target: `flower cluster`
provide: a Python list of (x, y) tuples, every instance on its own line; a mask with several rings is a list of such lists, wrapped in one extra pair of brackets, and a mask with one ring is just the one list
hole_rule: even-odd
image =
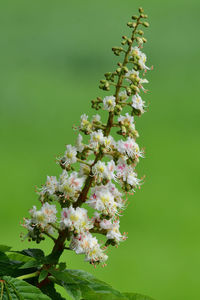
[[(65, 249), (65, 243), (69, 242), (68, 249), (73, 250), (78, 254), (85, 254), (85, 259), (93, 264), (107, 261), (105, 250), (109, 245), (117, 245), (127, 237), (120, 232), (120, 223), (119, 218), (126, 206), (127, 194), (135, 192), (136, 188), (142, 184), (137, 175), (136, 168), (140, 158), (144, 157), (144, 153), (136, 141), (139, 135), (135, 125), (135, 118), (142, 115), (145, 111), (146, 105), (140, 93), (146, 91), (143, 85), (148, 82), (143, 76), (149, 69), (146, 65), (146, 56), (142, 51), (143, 43), (147, 42), (143, 35), (143, 31), (138, 29), (139, 25), (148, 27), (148, 23), (143, 20), (147, 17), (140, 8), (140, 15), (131, 17), (135, 22), (129, 22), (128, 26), (133, 29), (131, 37), (123, 36), (122, 47), (113, 48), (114, 54), (118, 56), (123, 53), (125, 55), (122, 63), (118, 63), (117, 69), (113, 72), (105, 73), (105, 79), (100, 81), (100, 89), (107, 91), (114, 87), (113, 93), (109, 92), (110, 95), (92, 100), (92, 107), (97, 110), (104, 110), (108, 112), (108, 118), (106, 123), (102, 122), (100, 113), (90, 117), (84, 113), (81, 117), (78, 136), (75, 145), (67, 145), (63, 157), (58, 159), (62, 172), (58, 179), (54, 176), (47, 177), (47, 181), (38, 191), (42, 205), (41, 209), (37, 210), (35, 206), (30, 212), (31, 218), (25, 220), (23, 225), (28, 229), (28, 237), (39, 242), (47, 235), (53, 239), (55, 246), (62, 241), (60, 248)], [(100, 244), (95, 234), (104, 234), (104, 243)], [(112, 130), (121, 137), (114, 139)], [(60, 206), (60, 216), (56, 216), (58, 206)], [(59, 235), (55, 238), (55, 233)]]

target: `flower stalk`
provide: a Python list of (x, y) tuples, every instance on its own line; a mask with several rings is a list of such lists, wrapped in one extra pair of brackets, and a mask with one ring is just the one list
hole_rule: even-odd
[[(64, 250), (73, 250), (78, 254), (85, 254), (85, 259), (93, 264), (105, 263), (107, 259), (104, 248), (117, 245), (122, 241), (126, 239), (126, 235), (119, 232), (119, 217), (122, 211), (126, 206), (126, 193), (133, 193), (137, 187), (141, 185), (141, 180), (137, 177), (136, 166), (143, 154), (135, 140), (139, 135), (135, 127), (135, 117), (140, 116), (145, 112), (145, 104), (139, 93), (145, 91), (143, 85), (149, 81), (140, 77), (140, 72), (145, 73), (149, 69), (146, 65), (146, 56), (141, 50), (146, 40), (143, 36), (144, 32), (139, 27), (149, 27), (148, 23), (144, 21), (147, 17), (141, 7), (138, 16), (132, 16), (132, 21), (127, 24), (132, 31), (130, 39), (126, 36), (122, 36), (122, 47), (113, 47), (112, 51), (116, 56), (124, 55), (122, 63), (119, 62), (115, 71), (106, 73), (105, 78), (100, 81), (99, 88), (106, 92), (113, 88), (113, 94), (103, 98), (99, 97), (92, 100), (92, 108), (98, 111), (103, 109), (108, 112), (107, 124), (103, 124), (99, 114), (93, 115), (92, 120), (88, 121), (88, 116), (84, 113), (81, 118), (78, 137), (75, 146), (67, 145), (64, 156), (58, 161), (63, 171), (58, 179), (53, 176), (48, 176), (45, 184), (39, 191), (40, 201), (42, 205), (40, 211), (34, 206), (30, 212), (31, 218), (25, 219), (24, 227), (28, 229), (28, 235), (30, 239), (39, 243), (44, 239), (44, 234), (50, 237), (55, 243), (50, 255), (53, 260), (53, 264), (57, 264)], [(105, 244), (100, 246), (95, 234), (102, 234), (105, 238)], [(111, 134), (113, 129), (121, 136), (121, 140), (115, 140)], [(88, 205), (94, 209), (94, 214), (90, 217), (87, 209)], [(57, 207), (61, 210), (61, 219), (57, 218)], [(132, 110), (130, 114), (126, 112), (123, 116), (123, 110), (127, 111)], [(84, 140), (82, 134), (86, 135)], [(53, 236), (57, 233), (57, 237)]]

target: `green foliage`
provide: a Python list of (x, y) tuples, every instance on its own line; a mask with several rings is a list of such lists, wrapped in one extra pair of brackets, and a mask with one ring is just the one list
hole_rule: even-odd
[(17, 279), (9, 276), (5, 276), (1, 279), (0, 294), (0, 300), (9, 300), (13, 299), (13, 300), (17, 299), (22, 300), (51, 300), (48, 296), (43, 294), (39, 289), (32, 285), (22, 280)]
[(11, 247), (4, 245), (0, 245), (0, 252), (5, 252), (9, 251), (12, 247)]
[(86, 299), (87, 300), (99, 299), (105, 300), (126, 299), (121, 293), (114, 289), (108, 284), (96, 278), (92, 275), (84, 271), (80, 270), (66, 270), (64, 271), (50, 270), (50, 273), (54, 276), (57, 281), (57, 284), (61, 285), (74, 300)]
[[(45, 263), (49, 263), (49, 258), (45, 256), (44, 252), (39, 249), (27, 249), (20, 252), (16, 251), (8, 251), (12, 248), (5, 246), (0, 246), (1, 251), (0, 254), (0, 300), (13, 299), (27, 300), (31, 299), (48, 300), (46, 299), (61, 300), (65, 299), (55, 290), (55, 284), (59, 285), (64, 288), (68, 295), (74, 300), (153, 300), (151, 298), (137, 294), (127, 293), (121, 293), (113, 288), (108, 284), (98, 279), (91, 274), (81, 270), (72, 270), (66, 269), (66, 264), (61, 262), (57, 264), (57, 268), (53, 267), (46, 269)], [(29, 283), (25, 281), (23, 280), (29, 280)], [(35, 286), (36, 284), (40, 289)], [(22, 277), (14, 278), (20, 276)]]

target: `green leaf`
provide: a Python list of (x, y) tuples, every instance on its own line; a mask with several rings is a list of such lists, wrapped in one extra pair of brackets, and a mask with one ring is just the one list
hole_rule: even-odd
[(81, 270), (67, 270), (63, 271), (52, 270), (48, 271), (54, 276), (58, 284), (64, 287), (68, 294), (75, 300), (85, 299), (90, 300), (124, 300), (124, 296), (119, 292), (115, 290), (108, 284), (96, 278), (91, 274)]
[(5, 252), (9, 251), (12, 247), (11, 247), (4, 245), (0, 245), (0, 252)]
[(0, 253), (0, 276), (9, 275), (14, 276), (15, 272), (21, 265), (21, 263), (19, 262), (17, 262), (9, 260), (8, 256), (5, 253), (1, 252)]
[(49, 299), (56, 300), (66, 300), (66, 298), (64, 298), (56, 291), (54, 283), (50, 282), (48, 284), (41, 287), (42, 292), (48, 296), (51, 298)]
[(25, 263), (29, 261), (34, 261), (35, 259), (31, 257), (24, 255), (18, 252), (13, 252), (15, 251), (7, 253), (7, 256), (10, 260), (14, 261), (16, 261), (20, 262)]
[(36, 268), (41, 266), (42, 264), (42, 263), (34, 259), (34, 260), (27, 261), (27, 262), (20, 267), (20, 269), (21, 269)]
[(22, 300), (50, 300), (51, 298), (44, 294), (37, 288), (22, 280), (17, 279), (9, 276), (5, 276), (1, 278), (0, 295), (0, 299), (7, 300), (13, 300), (17, 299)]
[(126, 298), (124, 299), (131, 300), (153, 300), (153, 299), (147, 296), (141, 295), (142, 294), (130, 293), (123, 293), (123, 294)]
[(22, 251), (21, 250), (21, 254), (35, 258), (37, 260), (42, 262), (43, 261), (45, 256), (43, 251), (41, 249), (33, 248), (34, 249), (28, 248), (30, 249), (26, 249)]
[(40, 272), (40, 273), (38, 281), (39, 283), (45, 279), (48, 275), (48, 271), (44, 269)]

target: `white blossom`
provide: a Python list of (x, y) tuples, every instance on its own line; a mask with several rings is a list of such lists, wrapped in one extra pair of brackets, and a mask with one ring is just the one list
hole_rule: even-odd
[(85, 260), (95, 264), (96, 263), (104, 262), (106, 261), (108, 257), (101, 248), (95, 236), (94, 238), (90, 233), (83, 233), (85, 234), (81, 234), (73, 238), (71, 244), (70, 243), (70, 248), (74, 250), (77, 254), (85, 254)]
[(141, 69), (148, 69), (149, 71), (149, 68), (145, 65), (147, 58), (145, 54), (141, 51), (139, 47), (136, 46), (132, 48), (131, 56), (133, 57), (137, 56), (136, 57), (138, 60), (138, 64)]
[(112, 223), (111, 220), (107, 220), (105, 219), (100, 222), (100, 228), (107, 230), (107, 234), (106, 235), (107, 239), (113, 240), (117, 243), (118, 243), (123, 240), (123, 237), (119, 230), (119, 222), (118, 220), (114, 220)]
[(55, 205), (51, 205), (47, 202), (45, 202), (41, 208), (40, 210), (37, 210), (36, 206), (32, 206), (34, 207), (30, 210), (31, 219), (30, 220), (26, 220), (26, 223), (23, 225), (30, 231), (32, 226), (32, 230), (36, 225), (41, 226), (42, 230), (49, 231), (51, 227), (52, 226), (48, 226), (52, 223), (55, 223), (57, 218), (56, 215), (57, 212), (56, 207)]
[(87, 210), (83, 208), (78, 207), (75, 209), (71, 206), (68, 208), (63, 208), (62, 211), (61, 216), (62, 214), (61, 223), (61, 228), (63, 229), (67, 227), (70, 231), (74, 231), (75, 233), (79, 233), (87, 231), (93, 227), (93, 225), (91, 221), (89, 221), (87, 214)]
[(67, 145), (66, 147), (65, 158), (65, 163), (70, 165), (71, 164), (75, 163), (77, 161), (76, 154), (77, 156), (77, 151), (76, 147), (75, 147), (71, 145)]
[(119, 118), (118, 116), (118, 122), (122, 125), (126, 127), (131, 131), (134, 131), (135, 130), (134, 117), (130, 115), (127, 112), (124, 117), (123, 115), (122, 117), (122, 114)]
[(92, 122), (97, 123), (101, 121), (101, 116), (98, 114), (94, 115), (92, 117)]
[(125, 141), (122, 140), (118, 141), (117, 146), (117, 150), (122, 154), (128, 155), (128, 157), (133, 158), (143, 157), (143, 153), (144, 152), (140, 151), (138, 144), (135, 141), (135, 140), (129, 137), (127, 137), (129, 138)]
[(102, 130), (97, 130), (99, 131), (95, 131), (91, 133), (90, 138), (90, 146), (96, 150), (97, 152), (99, 145), (103, 144), (104, 140), (104, 136)]
[(116, 202), (114, 196), (109, 189), (109, 187), (107, 186), (101, 185), (103, 186), (96, 186), (96, 187), (92, 189), (90, 199), (86, 201), (87, 204), (92, 207), (98, 211), (100, 211), (104, 214), (106, 215), (113, 216), (117, 213), (118, 208), (122, 207), (121, 206), (121, 204)]
[(56, 177), (54, 176), (47, 176), (47, 179), (45, 185), (43, 185), (39, 192), (42, 198), (43, 199), (46, 194), (51, 195), (53, 195), (56, 191), (58, 187), (58, 183)]
[(63, 193), (64, 195), (67, 199), (71, 199), (75, 201), (77, 200), (77, 196), (79, 191), (80, 191), (85, 180), (85, 176), (79, 177), (77, 172), (72, 172), (69, 177), (67, 173), (65, 170), (64, 170), (60, 177), (59, 188), (59, 192)]
[(135, 94), (132, 98), (132, 107), (138, 110), (142, 113), (146, 112), (144, 111), (145, 103), (142, 99), (138, 94)]
[(113, 96), (106, 96), (103, 100), (103, 106), (105, 110), (109, 111), (109, 112), (114, 110), (116, 104), (115, 97)]
[(117, 167), (116, 165), (117, 175), (115, 176), (125, 182), (126, 182), (134, 188), (135, 187), (140, 185), (141, 180), (137, 178), (137, 174), (134, 171), (133, 167), (131, 165), (127, 165), (125, 161), (121, 159), (118, 162)]
[(122, 102), (124, 102), (129, 98), (126, 91), (124, 91), (126, 90), (122, 91), (119, 93), (119, 97)]
[(82, 152), (84, 149), (85, 148), (83, 142), (82, 144), (83, 138), (81, 134), (79, 134), (76, 141), (76, 148), (78, 152)]

